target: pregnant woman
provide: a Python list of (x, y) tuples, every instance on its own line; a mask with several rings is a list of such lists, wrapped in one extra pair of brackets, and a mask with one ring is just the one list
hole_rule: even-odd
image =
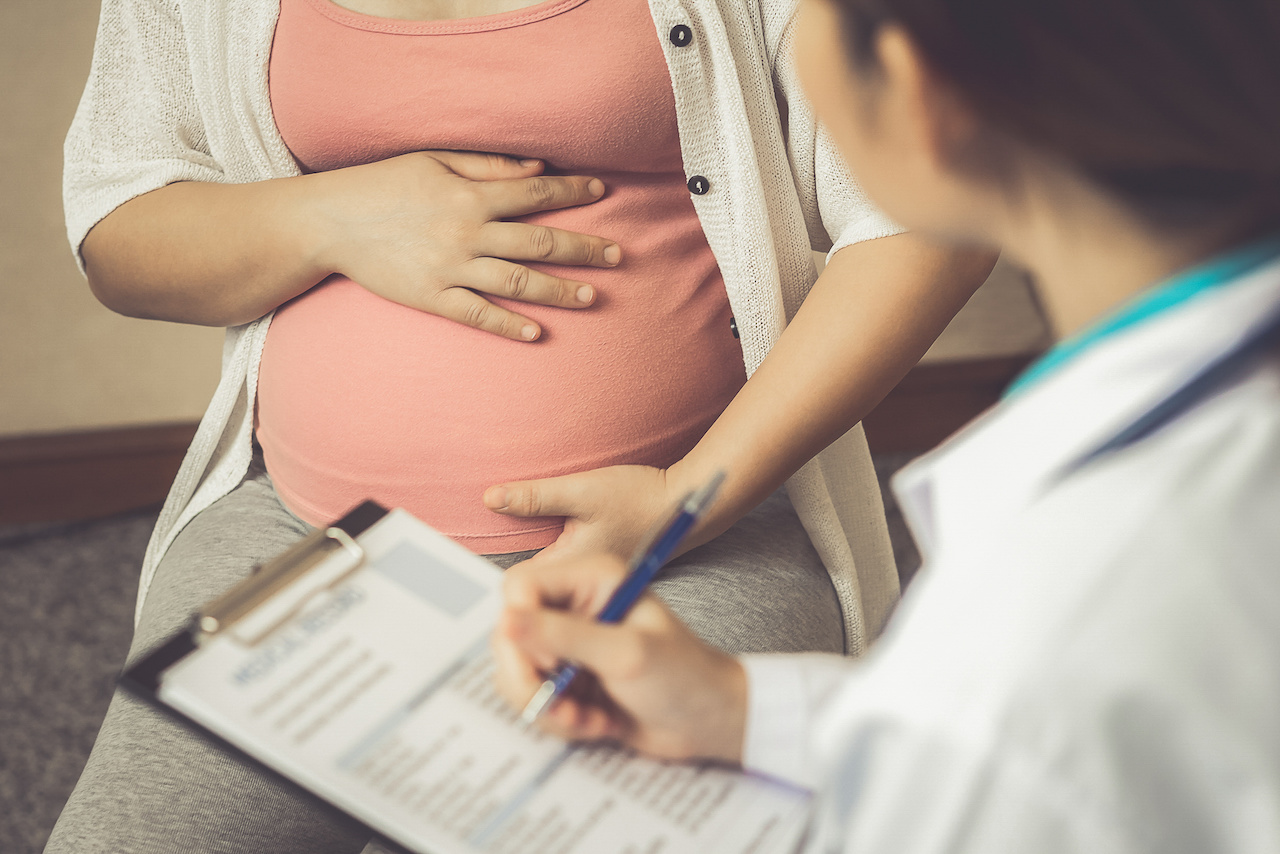
[[(656, 589), (706, 638), (732, 652), (811, 649), (860, 653), (881, 626), (898, 593), (876, 483), (857, 422), (921, 354), (990, 268), (990, 255), (934, 249), (897, 229), (866, 203), (797, 94), (788, 56), (793, 3), (750, 0), (646, 5), (638, 0), (280, 0), (106, 0), (90, 82), (67, 144), (67, 207), (70, 237), (102, 302), (126, 314), (229, 327), (221, 383), (166, 504), (145, 560), (133, 656), (145, 651), (256, 564), (367, 496), (405, 509), (505, 567), (536, 553), (603, 547), (625, 555), (679, 493), (720, 467), (730, 472), (721, 503)], [(356, 828), (118, 695), (85, 772), (51, 839), (49, 851), (359, 851), (368, 839)], [(837, 248), (817, 284), (811, 249)]]

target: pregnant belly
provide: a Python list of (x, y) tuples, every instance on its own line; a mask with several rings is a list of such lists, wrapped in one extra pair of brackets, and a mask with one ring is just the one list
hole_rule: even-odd
[(592, 309), (573, 311), (504, 303), (537, 320), (544, 327), (544, 339), (532, 344), (509, 341), (381, 299), (347, 279), (335, 276), (278, 310), (267, 337), (258, 384), (258, 434), (271, 475), (285, 504), (313, 525), (329, 521), (366, 497), (406, 509), (479, 553), (502, 553), (546, 546), (559, 534), (560, 519), (515, 520), (486, 511), (480, 499), (487, 486), (510, 480), (546, 477), (620, 463), (670, 466), (696, 443), (745, 381), (741, 351), (730, 331), (729, 308), (714, 260), (679, 271), (686, 287), (672, 286), (671, 271), (631, 260), (615, 270), (552, 270), (596, 284), (601, 297)]

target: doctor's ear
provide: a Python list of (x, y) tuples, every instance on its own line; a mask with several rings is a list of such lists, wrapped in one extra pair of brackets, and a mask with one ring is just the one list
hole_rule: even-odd
[(880, 5), (870, 0), (803, 0), (794, 43), (795, 65), (812, 107), (860, 185), (891, 220), (920, 233), (949, 238), (989, 240), (988, 225), (997, 212), (1009, 169), (983, 118), (949, 77), (938, 72), (908, 28), (894, 19), (867, 11)]
[(893, 23), (883, 23), (877, 29), (871, 46), (875, 59), (875, 74), (879, 76), (876, 119), (895, 126), (891, 132), (907, 157), (915, 161), (912, 169), (933, 178), (976, 177), (975, 172), (989, 178), (1000, 162), (1008, 164), (1009, 144), (990, 131), (971, 106), (952, 85), (933, 70), (917, 45), (903, 27)]

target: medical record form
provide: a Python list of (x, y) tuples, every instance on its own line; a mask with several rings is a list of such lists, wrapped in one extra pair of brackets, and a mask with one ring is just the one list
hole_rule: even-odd
[(809, 813), (809, 793), (722, 767), (661, 763), (608, 746), (574, 745), (524, 727), (494, 690), (488, 641), (501, 607), (501, 571), (407, 514), (366, 503), (333, 526), (321, 530), (206, 608), (192, 627), (128, 670), (122, 681), (130, 688), (179, 714), (403, 846), (422, 854), (658, 854), (662, 852), (753, 854), (793, 851), (802, 837)]

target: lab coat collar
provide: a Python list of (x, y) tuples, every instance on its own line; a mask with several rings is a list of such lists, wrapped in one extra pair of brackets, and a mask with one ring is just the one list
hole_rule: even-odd
[(1280, 301), (1280, 259), (1256, 268), (1227, 285), (1200, 293), (1194, 298), (1101, 340), (1016, 396), (997, 405), (936, 450), (903, 469), (894, 479), (894, 491), (925, 559), (950, 542), (971, 540), (979, 531), (998, 537), (1003, 529), (1000, 520), (1010, 520), (1040, 497), (1071, 463), (1092, 451), (1177, 389), (1206, 364), (1237, 346)]

